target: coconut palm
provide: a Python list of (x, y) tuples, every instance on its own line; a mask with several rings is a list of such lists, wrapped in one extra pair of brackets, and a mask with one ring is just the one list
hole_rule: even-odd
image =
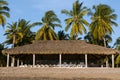
[(13, 44), (13, 48), (15, 46), (19, 46), (31, 43), (34, 39), (35, 34), (32, 32), (30, 30), (31, 27), (38, 25), (38, 23), (37, 22), (32, 24), (30, 24), (30, 21), (27, 21), (23, 19), (22, 19), (17, 22), (11, 23), (13, 24), (8, 24), (7, 29), (5, 35), (7, 35), (7, 40), (4, 42), (8, 44)]
[[(104, 41), (103, 40), (95, 39), (92, 34), (93, 33), (89, 32), (88, 33), (84, 38), (88, 43), (97, 45), (104, 46)], [(112, 39), (110, 35), (106, 35), (105, 39), (106, 41), (105, 40), (106, 44), (106, 47), (110, 48), (108, 47), (110, 47), (108, 43), (109, 43), (113, 40)]]
[(116, 42), (114, 44), (115, 49), (120, 50), (120, 37), (118, 38), (117, 38)]
[(50, 10), (51, 11), (47, 11), (42, 19), (42, 28), (41, 28), (37, 31), (35, 39), (38, 40), (54, 40), (58, 39), (58, 37), (56, 33), (54, 32), (54, 28), (57, 27), (61, 27), (60, 23), (59, 25), (60, 21), (61, 20), (59, 20), (54, 12)]
[(10, 17), (9, 13), (9, 9), (8, 6), (7, 8), (8, 4), (6, 1), (2, 0), (0, 0), (0, 25), (4, 26), (6, 23), (6, 17), (10, 18), (8, 17)]
[(26, 21), (25, 19), (22, 19), (18, 21), (18, 29), (21, 34), (22, 32), (22, 37), (19, 43), (18, 44), (19, 46), (32, 43), (35, 39), (35, 33), (33, 32), (31, 32), (30, 28), (36, 26), (36, 25), (40, 25), (42, 23), (37, 22), (30, 24), (30, 21)]
[(62, 31), (58, 31), (58, 35), (57, 33), (59, 40), (68, 40), (69, 35), (64, 33), (63, 29)]
[(114, 11), (107, 5), (101, 4), (97, 6), (93, 6), (93, 9), (96, 11), (90, 15), (92, 15), (91, 20), (92, 18), (92, 21), (90, 25), (90, 31), (95, 39), (103, 40), (104, 41), (104, 45), (106, 48), (106, 43), (105, 40), (106, 42), (105, 38), (107, 34), (110, 35), (111, 35), (113, 31), (112, 27), (113, 25), (117, 26), (117, 22), (116, 24), (114, 21), (116, 18), (116, 14), (113, 14)]
[(88, 22), (83, 18), (88, 12), (88, 9), (86, 7), (82, 7), (83, 3), (79, 3), (79, 1), (77, 0), (73, 5), (73, 9), (69, 11), (64, 9), (63, 11), (62, 9), (62, 13), (67, 15), (70, 16), (69, 18), (65, 19), (66, 24), (65, 31), (69, 31), (67, 30), (70, 29), (71, 26), (70, 37), (77, 36), (79, 35), (77, 34), (83, 34), (83, 32), (86, 33), (86, 30), (85, 25), (88, 26)]
[(19, 23), (15, 22), (11, 24), (8, 24), (7, 29), (5, 33), (6, 37), (7, 35), (7, 40), (5, 42), (8, 46), (8, 44), (12, 44), (14, 48), (15, 45), (16, 47), (16, 45), (20, 40), (23, 36), (22, 33), (21, 34), (18, 30), (18, 24)]

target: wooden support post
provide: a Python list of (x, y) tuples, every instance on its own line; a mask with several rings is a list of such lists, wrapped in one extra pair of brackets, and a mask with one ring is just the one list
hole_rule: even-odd
[(23, 65), (23, 61), (21, 61), (21, 65)]
[(85, 66), (87, 69), (88, 65), (87, 58), (87, 54), (85, 54)]
[(112, 68), (114, 68), (114, 54), (112, 54)]
[(7, 67), (9, 67), (9, 54), (7, 54)]
[(60, 53), (59, 55), (59, 67), (61, 67), (62, 59), (62, 55)]
[(108, 56), (106, 56), (106, 69), (108, 66)]
[(11, 67), (14, 67), (15, 59), (16, 58), (12, 57)]
[(19, 59), (17, 59), (17, 67), (19, 67)]
[(33, 54), (33, 68), (35, 65), (35, 54)]

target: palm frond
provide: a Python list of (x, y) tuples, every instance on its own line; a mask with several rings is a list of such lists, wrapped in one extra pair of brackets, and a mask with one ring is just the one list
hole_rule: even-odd
[(0, 14), (2, 14), (9, 18), (10, 18), (10, 14), (8, 12), (0, 11)]
[(0, 0), (0, 5), (8, 5), (8, 3), (6, 1)]
[(37, 26), (39, 26), (43, 24), (40, 22), (34, 22), (36, 23), (32, 23), (29, 27), (30, 28)]
[(65, 9), (61, 11), (61, 13), (71, 16), (72, 16), (72, 11), (69, 11)]
[(112, 21), (111, 20), (111, 25), (118, 26), (118, 24), (116, 22)]
[(56, 27), (61, 27), (59, 28), (63, 27), (59, 24), (54, 24), (56, 23), (52, 24), (54, 23), (50, 23), (50, 26), (54, 29)]
[(82, 19), (78, 21), (80, 22), (80, 23), (85, 25), (88, 26), (89, 24), (86, 20)]
[(9, 11), (11, 10), (6, 6), (2, 6), (1, 8), (0, 6), (0, 10)]
[(3, 28), (6, 23), (6, 20), (4, 16), (2, 15), (0, 15), (0, 23), (2, 26)]
[(61, 21), (56, 17), (52, 17), (51, 19), (50, 17), (50, 22), (56, 22), (60, 23)]
[(79, 17), (81, 18), (82, 17), (88, 13), (88, 10), (84, 10), (83, 12), (82, 10), (80, 14), (79, 12)]

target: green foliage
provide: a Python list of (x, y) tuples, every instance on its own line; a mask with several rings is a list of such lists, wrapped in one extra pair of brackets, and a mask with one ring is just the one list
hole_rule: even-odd
[(81, 40), (83, 38), (73, 35), (75, 36), (68, 36), (68, 40)]
[(10, 16), (9, 12), (9, 8), (8, 7), (7, 8), (8, 4), (6, 1), (2, 0), (0, 0), (0, 24), (1, 26), (2, 24), (3, 28), (6, 23), (6, 17), (9, 18)]
[(116, 25), (118, 24), (113, 21), (116, 20), (116, 14), (113, 14), (114, 11), (107, 5), (101, 4), (97, 6), (93, 6), (93, 9), (96, 11), (90, 16), (92, 16), (91, 19), (92, 21), (90, 25), (90, 31), (95, 39), (99, 39), (100, 40), (104, 39), (107, 34), (110, 35), (112, 34), (113, 30), (111, 26), (113, 25), (118, 26)]
[(4, 45), (2, 44), (0, 44), (0, 67), (7, 65), (6, 64), (6, 59), (5, 55), (2, 54), (2, 50), (4, 49)]
[(36, 40), (57, 40), (58, 39), (57, 35), (52, 28), (45, 26), (44, 26), (40, 29), (39, 29), (36, 35)]
[[(91, 32), (88, 32), (87, 36), (86, 34), (84, 38), (88, 43), (97, 45), (104, 46), (104, 40), (95, 39), (92, 34)], [(110, 35), (106, 35), (105, 39), (106, 41), (105, 40), (106, 44), (106, 47), (110, 48), (108, 47), (110, 47), (109, 44), (112, 40), (111, 36)]]
[(120, 65), (120, 54), (119, 54), (116, 59), (115, 62), (115, 63), (117, 66), (118, 68)]
[(49, 11), (47, 11), (42, 19), (42, 25), (41, 23), (42, 27), (43, 28), (40, 28), (37, 32), (35, 39), (38, 40), (57, 40), (58, 38), (57, 34), (54, 32), (54, 28), (57, 27), (61, 27), (60, 22), (60, 21), (57, 17), (55, 13), (51, 10)]
[(38, 23), (37, 22), (32, 24), (30, 24), (30, 21), (27, 21), (23, 19), (19, 20), (18, 22), (14, 22), (14, 23), (8, 25), (7, 28), (5, 35), (7, 36), (7, 40), (4, 42), (7, 44), (13, 44), (13, 46), (19, 46), (32, 43), (32, 41), (33, 41), (35, 37), (35, 33), (31, 32), (30, 29), (32, 27), (38, 25)]
[(59, 40), (68, 40), (69, 35), (64, 33), (63, 29), (62, 31), (58, 31), (58, 35), (57, 33)]
[(114, 42), (115, 49), (120, 50), (120, 37), (118, 38), (117, 39), (115, 43)]
[(88, 12), (89, 11), (86, 7), (82, 7), (82, 4), (84, 3), (79, 3), (79, 1), (77, 0), (73, 5), (73, 9), (69, 11), (64, 9), (64, 10), (61, 11), (62, 13), (67, 15), (71, 17), (66, 19), (65, 20), (66, 24), (65, 31), (69, 31), (67, 30), (70, 29), (71, 26), (70, 36), (72, 37), (74, 36), (78, 36), (78, 34), (83, 34), (83, 32), (86, 33), (86, 29), (85, 29), (84, 25), (88, 26), (88, 22), (84, 19), (83, 20), (83, 16), (85, 16)]
[(18, 25), (16, 21), (15, 23), (9, 24), (7, 27), (7, 29), (5, 35), (7, 35), (7, 40), (4, 42), (7, 44), (13, 44), (14, 47), (17, 43), (18, 45), (19, 40), (20, 42), (23, 36), (19, 31), (18, 29)]

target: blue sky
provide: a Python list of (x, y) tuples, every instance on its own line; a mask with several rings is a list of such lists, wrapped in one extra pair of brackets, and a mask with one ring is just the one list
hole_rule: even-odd
[[(72, 8), (72, 4), (77, 0), (5, 0), (9, 2), (10, 14), (11, 16), (8, 20), (7, 18), (7, 23), (11, 23), (17, 21), (19, 20), (17, 19), (23, 19), (30, 20), (32, 22), (41, 21), (41, 19), (44, 15), (45, 12), (49, 10), (53, 10), (57, 15), (60, 20), (61, 20), (62, 28), (55, 28), (56, 32), (60, 30), (64, 30), (65, 26), (65, 24), (64, 19), (68, 17), (67, 16), (63, 14), (61, 14), (61, 10), (64, 9), (71, 10)], [(120, 6), (120, 0), (79, 0), (80, 2), (84, 2), (84, 4), (82, 5), (89, 7), (87, 8), (92, 8), (93, 5), (97, 5), (101, 3), (102, 4), (106, 4), (110, 6), (111, 8), (115, 10), (115, 15), (116, 13), (118, 17), (117, 18), (116, 23), (117, 21), (118, 25), (120, 25), (120, 11), (119, 6), (120, 8), (119, 4)], [(113, 40), (111, 44), (111, 45), (115, 42), (116, 38), (120, 37), (120, 26), (116, 27), (112, 26), (114, 30), (114, 33), (112, 35)], [(6, 30), (1, 27), (0, 28), (0, 43), (4, 42), (6, 38), (3, 35), (5, 31)], [(91, 22), (90, 18), (91, 17), (86, 15), (84, 18), (90, 23)], [(36, 26), (38, 27), (32, 28), (32, 31), (37, 31), (40, 27), (41, 26)], [(81, 36), (83, 36), (82, 34)], [(7, 24), (6, 25), (7, 27)]]

